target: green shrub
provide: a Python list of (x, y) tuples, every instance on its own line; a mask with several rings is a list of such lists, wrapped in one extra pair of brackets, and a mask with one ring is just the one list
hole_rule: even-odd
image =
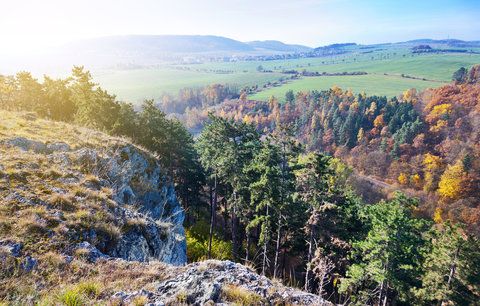
[[(208, 258), (208, 253), (209, 235), (208, 228), (205, 222), (199, 222), (186, 231), (187, 251), (187, 257), (190, 262), (194, 262), (204, 260)], [(213, 259), (224, 260), (233, 260), (232, 249), (232, 243), (221, 239), (217, 236), (215, 234), (212, 238), (212, 249), (211, 256)]]
[(96, 298), (100, 295), (101, 291), (101, 285), (97, 283), (93, 282), (81, 282), (76, 286), (77, 292), (81, 293), (90, 298)]
[(63, 305), (68, 306), (80, 306), (85, 304), (84, 299), (82, 295), (79, 291), (74, 288), (70, 289), (67, 289), (60, 293), (57, 298), (58, 302), (60, 302), (62, 306)]

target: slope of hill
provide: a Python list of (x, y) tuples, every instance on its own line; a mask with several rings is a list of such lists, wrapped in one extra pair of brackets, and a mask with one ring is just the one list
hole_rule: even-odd
[(111, 137), (99, 132), (63, 123), (37, 119), (34, 114), (0, 111), (0, 301), (10, 304), (70, 305), (125, 304), (143, 305), (149, 302), (160, 304), (204, 303), (210, 300), (227, 304), (268, 304), (276, 300), (297, 302), (301, 304), (324, 303), (318, 296), (285, 287), (258, 275), (239, 264), (213, 261), (186, 265), (186, 245), (183, 226), (184, 212), (177, 201), (173, 185), (152, 154), (122, 139)]
[(129, 36), (112, 36), (79, 41), (69, 46), (73, 48), (82, 47), (84, 52), (103, 54), (117, 54), (150, 56), (159, 55), (170, 53), (179, 53), (183, 54), (212, 52), (215, 53), (224, 51), (237, 52), (245, 52), (254, 51), (254, 48), (245, 43), (224, 37), (216, 36), (184, 35), (131, 35)]

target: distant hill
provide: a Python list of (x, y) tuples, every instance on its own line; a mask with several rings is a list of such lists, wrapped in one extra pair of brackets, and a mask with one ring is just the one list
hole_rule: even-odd
[(285, 52), (309, 52), (313, 50), (314, 49), (306, 46), (290, 44), (286, 44), (280, 41), (272, 40), (267, 40), (265, 41), (253, 41), (246, 43), (249, 45), (257, 49), (261, 49), (274, 51)]
[(244, 42), (225, 37), (209, 35), (128, 35), (124, 36), (109, 36), (75, 41), (51, 51), (27, 56), (20, 54), (7, 57), (0, 57), (0, 73), (14, 73), (20, 70), (27, 70), (43, 74), (46, 70), (52, 74), (65, 74), (74, 65), (83, 65), (92, 70), (101, 69), (136, 69), (174, 63), (199, 63), (211, 61), (272, 60), (292, 59), (302, 57), (318, 57), (338, 55), (357, 52), (361, 53), (370, 52), (379, 48), (383, 50), (405, 48), (409, 50), (417, 45), (428, 45), (437, 52), (461, 52), (476, 53), (480, 47), (480, 41), (466, 41), (455, 39), (436, 40), (432, 39), (420, 39), (393, 43), (371, 44), (359, 44), (352, 42), (338, 43), (312, 48), (303, 45), (289, 44), (276, 40), (254, 41)]
[(355, 43), (334, 43), (336, 44), (331, 44), (326, 46), (322, 46), (314, 49), (317, 51), (317, 50), (326, 49), (338, 49), (348, 47), (357, 46), (357, 44)]
[(428, 44), (439, 45), (443, 45), (447, 47), (452, 47), (471, 48), (480, 47), (480, 41), (465, 41), (457, 39), (445, 39), (441, 40), (429, 39), (418, 39), (414, 40), (411, 40), (404, 43), (421, 44)]
[(314, 49), (305, 46), (285, 44), (283, 42), (270, 40), (266, 41), (241, 42), (233, 39), (218, 36), (186, 35), (130, 35), (128, 36), (111, 36), (78, 41), (65, 46), (66, 51), (73, 50), (77, 53), (89, 55), (124, 57), (137, 57), (141, 56), (152, 57), (159, 57), (177, 55), (206, 54), (226, 54), (230, 55), (235, 54), (253, 54), (257, 55), (262, 54), (303, 52), (308, 52)]
[(245, 43), (224, 37), (214, 36), (186, 35), (130, 35), (128, 36), (112, 36), (92, 39), (79, 41), (71, 44), (66, 47), (82, 47), (82, 51), (101, 53), (115, 53), (135, 55), (143, 54), (148, 55), (171, 53), (192, 53), (215, 52), (227, 51), (232, 52), (247, 52), (256, 50), (253, 47)]
[(173, 60), (197, 60), (201, 58), (243, 56), (266, 56), (291, 53), (310, 52), (313, 48), (297, 45), (291, 45), (278, 41), (267, 41), (243, 42), (225, 37), (206, 35), (128, 35), (126, 36), (112, 36), (76, 41), (65, 46), (57, 52), (59, 58), (66, 58), (80, 64), (86, 63), (91, 66), (121, 66), (150, 65)]

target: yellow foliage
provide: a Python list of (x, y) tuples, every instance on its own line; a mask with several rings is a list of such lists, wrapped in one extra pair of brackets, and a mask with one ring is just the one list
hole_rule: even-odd
[(442, 197), (453, 199), (457, 198), (459, 195), (461, 190), (463, 179), (465, 173), (461, 162), (459, 162), (454, 165), (449, 165), (445, 171), (442, 175), (440, 179), (439, 185), (438, 192)]
[(342, 95), (343, 93), (342, 89), (336, 85), (334, 85), (331, 89), (335, 95)]
[(403, 93), (403, 99), (404, 101), (408, 101), (414, 103), (414, 104), (418, 102), (417, 95), (417, 90), (414, 88), (408, 90)]
[(362, 142), (362, 141), (364, 137), (364, 132), (363, 128), (360, 128), (360, 129), (357, 135), (357, 140), (359, 143)]
[(441, 166), (442, 162), (442, 158), (431, 154), (430, 153), (426, 153), (424, 157), (423, 163), (425, 167), (425, 169), (429, 171), (433, 171), (437, 169)]
[(442, 217), (443, 210), (441, 208), (437, 207), (435, 210), (433, 219), (435, 223), (439, 224), (444, 222)]
[(359, 105), (358, 101), (354, 101), (350, 106), (349, 110), (350, 109), (354, 111), (358, 111)]
[(421, 183), (421, 178), (419, 174), (415, 174), (411, 176), (410, 180), (415, 187), (420, 187)]
[(398, 176), (398, 182), (403, 185), (407, 185), (408, 183), (408, 178), (406, 174), (402, 173)]
[(385, 125), (384, 119), (383, 118), (383, 114), (378, 116), (377, 116), (374, 121), (374, 126), (377, 127), (381, 127)]
[(253, 118), (251, 116), (247, 115), (245, 115), (243, 119), (243, 123), (244, 122), (247, 124), (251, 124), (253, 122)]
[(450, 114), (453, 110), (453, 106), (451, 104), (443, 103), (445, 104), (440, 104), (433, 107), (433, 108), (430, 112), (426, 117), (426, 119), (428, 122), (432, 122), (444, 115)]
[(448, 122), (445, 120), (438, 120), (436, 124), (430, 127), (430, 131), (434, 133), (440, 132), (443, 127), (447, 126)]
[(372, 102), (372, 103), (369, 109), (368, 110), (367, 109), (365, 113), (366, 115), (370, 114), (373, 115), (376, 111), (377, 110), (377, 106), (376, 102)]

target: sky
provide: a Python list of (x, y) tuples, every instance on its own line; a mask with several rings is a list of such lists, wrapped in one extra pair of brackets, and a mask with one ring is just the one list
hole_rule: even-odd
[(288, 0), (82, 0), (0, 0), (0, 54), (37, 52), (75, 40), (102, 36), (140, 34), (162, 34), (217, 35), (244, 41), (273, 39), (315, 47), (332, 43), (349, 42), (365, 43), (396, 42), (419, 38), (480, 40), (480, 0)]

